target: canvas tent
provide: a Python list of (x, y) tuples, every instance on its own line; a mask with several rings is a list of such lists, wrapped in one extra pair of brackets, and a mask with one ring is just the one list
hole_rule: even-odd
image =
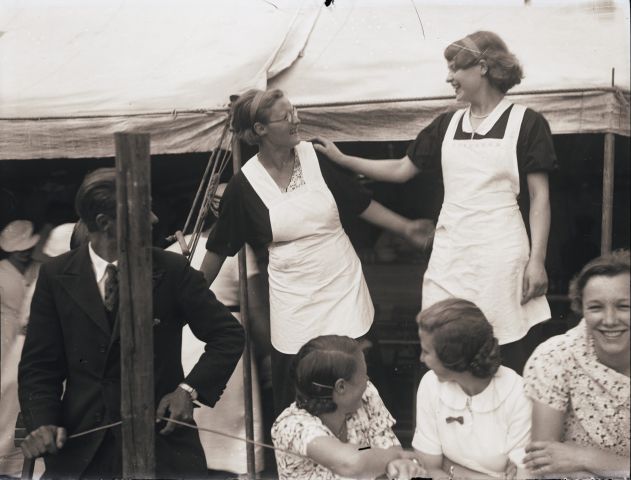
[(582, 133), (609, 132), (629, 136), (629, 5), (623, 1), (598, 10), (590, 2), (563, 7), (507, 6), (443, 6), (416, 0), (337, 0), (332, 7), (325, 7), (321, 0), (232, 0), (228, 2), (149, 0), (93, 0), (85, 3), (74, 0), (5, 0), (0, 6), (0, 159), (112, 157), (113, 153), (112, 132), (126, 130), (150, 132), (153, 154), (207, 151), (213, 148), (225, 117), (229, 95), (255, 87), (281, 87), (300, 109), (305, 138), (319, 133), (338, 141), (409, 140), (438, 113), (454, 106), (452, 88), (444, 82), (446, 67), (441, 53), (447, 44), (477, 29), (488, 29), (500, 34), (524, 64), (526, 79), (510, 93), (519, 101), (545, 114), (554, 133)]

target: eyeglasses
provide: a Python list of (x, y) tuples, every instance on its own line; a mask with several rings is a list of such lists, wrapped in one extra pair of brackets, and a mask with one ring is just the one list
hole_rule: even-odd
[(285, 122), (292, 123), (296, 123), (299, 121), (298, 112), (298, 111), (294, 106), (291, 111), (287, 112), (287, 113), (284, 118), (273, 120), (268, 120), (266, 123), (270, 124), (271, 123)]

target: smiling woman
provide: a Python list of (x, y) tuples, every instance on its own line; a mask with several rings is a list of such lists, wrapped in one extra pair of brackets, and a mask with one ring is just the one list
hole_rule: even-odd
[(426, 474), (414, 452), (403, 450), (392, 429), (395, 422), (383, 403), (375, 386), (369, 382), (361, 344), (355, 340), (345, 336), (327, 335), (314, 338), (303, 346), (295, 357), (292, 374), (296, 390), (296, 401), (282, 412), (272, 427), (272, 436), (276, 451), (279, 479), (284, 480), (300, 480), (304, 479), (337, 480), (344, 478), (381, 478), (385, 472), (389, 478), (405, 479), (414, 478)]
[(479, 308), (471, 302), (461, 299), (445, 299), (422, 311), (417, 318), (421, 348), (421, 360), (431, 370), (422, 377), (417, 394), (416, 428), (412, 445), (419, 453), (432, 479), (446, 477), (449, 470), (459, 478), (499, 478), (513, 473), (514, 467), (509, 461), (510, 453), (526, 446), (530, 435), (531, 407), (523, 389), (522, 378), (509, 368), (500, 365), (500, 349), (492, 327)]
[(367, 334), (373, 322), (374, 310), (359, 259), (342, 226), (342, 219), (356, 216), (404, 237), (419, 246), (428, 237), (421, 232), (424, 222), (407, 220), (370, 199), (370, 193), (351, 177), (342, 172), (326, 158), (317, 155), (312, 144), (301, 140), (299, 132), (300, 122), (297, 111), (281, 90), (250, 90), (242, 95), (235, 104), (231, 127), (240, 139), (259, 147), (258, 154), (250, 159), (230, 181), (224, 193), (216, 226), (210, 234), (206, 246), (207, 252), (201, 267), (209, 283), (213, 281), (226, 256), (233, 256), (246, 242), (255, 247), (267, 247), (269, 254), (269, 284), (272, 355), (272, 377), (275, 408), (277, 415), (294, 400), (294, 391), (288, 376), (291, 359), (306, 342), (322, 334), (338, 334), (358, 338)]
[[(331, 141), (321, 138), (317, 149), (339, 164), (377, 180), (402, 183), (419, 174), (443, 176), (444, 198), (436, 229), (431, 257), (422, 283), (422, 308), (426, 309), (444, 299), (457, 297), (474, 302), (492, 325), (501, 348), (503, 363), (520, 374), (530, 351), (530, 339), (525, 338), (533, 326), (550, 319), (550, 310), (545, 296), (548, 284), (545, 261), (550, 223), (548, 173), (556, 168), (556, 157), (549, 126), (543, 116), (529, 108), (513, 103), (505, 97), (506, 92), (521, 81), (522, 73), (520, 63), (497, 34), (487, 31), (477, 31), (448, 45), (444, 52), (448, 73), (446, 80), (453, 87), (458, 101), (469, 103), (467, 107), (440, 115), (418, 134), (403, 158), (375, 161), (342, 154)], [(530, 243), (518, 206), (517, 199), (523, 184), (527, 184), (530, 203)]]
[(602, 256), (588, 263), (573, 281), (570, 290), (574, 309), (584, 317), (580, 324), (563, 335), (551, 338), (537, 348), (528, 362), (525, 370), (526, 392), (533, 401), (533, 419), (532, 442), (528, 447), (524, 462), (533, 474), (556, 474), (586, 471), (602, 475), (629, 474), (630, 450), (630, 337), (630, 253), (626, 250)]

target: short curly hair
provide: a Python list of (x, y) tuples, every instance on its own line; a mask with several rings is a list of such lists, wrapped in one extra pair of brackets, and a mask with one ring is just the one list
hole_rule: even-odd
[[(259, 122), (264, 123), (269, 119), (268, 115), (269, 111), (280, 98), (284, 97), (284, 93), (280, 89), (265, 90), (251, 89), (239, 96), (234, 105), (231, 126), (237, 137), (250, 145), (256, 145), (260, 144), (260, 138), (254, 129), (255, 123)], [(257, 105), (253, 106), (256, 98)]]
[(523, 70), (516, 56), (509, 51), (504, 41), (495, 33), (488, 31), (478, 31), (450, 44), (444, 51), (444, 57), (449, 62), (453, 62), (454, 69), (465, 69), (473, 66), (484, 60), (488, 67), (486, 77), (492, 86), (505, 93), (514, 86), (520, 83), (523, 76)]
[(479, 308), (473, 303), (463, 299), (453, 298), (438, 302), (420, 313), (417, 317), (420, 333), (426, 332), (433, 334), (433, 346), (437, 356), (445, 367), (456, 372), (469, 372), (474, 376), (480, 378), (491, 378), (497, 371), (501, 362), (500, 350), (498, 342), (493, 333), (493, 328)]
[(350, 380), (357, 370), (357, 355), (362, 353), (361, 344), (350, 337), (334, 335), (323, 335), (315, 338), (306, 343), (299, 351), (293, 361), (291, 375), (293, 379), (296, 392), (296, 402), (297, 406), (316, 416), (325, 413), (335, 412), (337, 405), (333, 400), (333, 391), (336, 381), (340, 379)]
[(630, 274), (631, 255), (629, 249), (621, 249), (598, 257), (588, 262), (572, 280), (569, 287), (569, 294), (572, 310), (579, 315), (583, 315), (583, 291), (588, 282), (591, 278), (599, 276), (612, 277), (623, 274)]

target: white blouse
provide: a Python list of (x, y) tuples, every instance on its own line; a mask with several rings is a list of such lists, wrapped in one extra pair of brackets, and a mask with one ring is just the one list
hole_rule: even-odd
[(417, 407), (416, 429), (412, 444), (415, 449), (430, 455), (443, 455), (452, 461), (470, 469), (496, 477), (502, 477), (507, 465), (508, 455), (512, 450), (525, 446), (530, 440), (532, 406), (524, 392), (522, 378), (512, 370), (501, 365), (498, 371), (485, 390), (474, 396), (468, 396), (456, 382), (440, 382), (432, 370), (422, 378), (417, 395)]

